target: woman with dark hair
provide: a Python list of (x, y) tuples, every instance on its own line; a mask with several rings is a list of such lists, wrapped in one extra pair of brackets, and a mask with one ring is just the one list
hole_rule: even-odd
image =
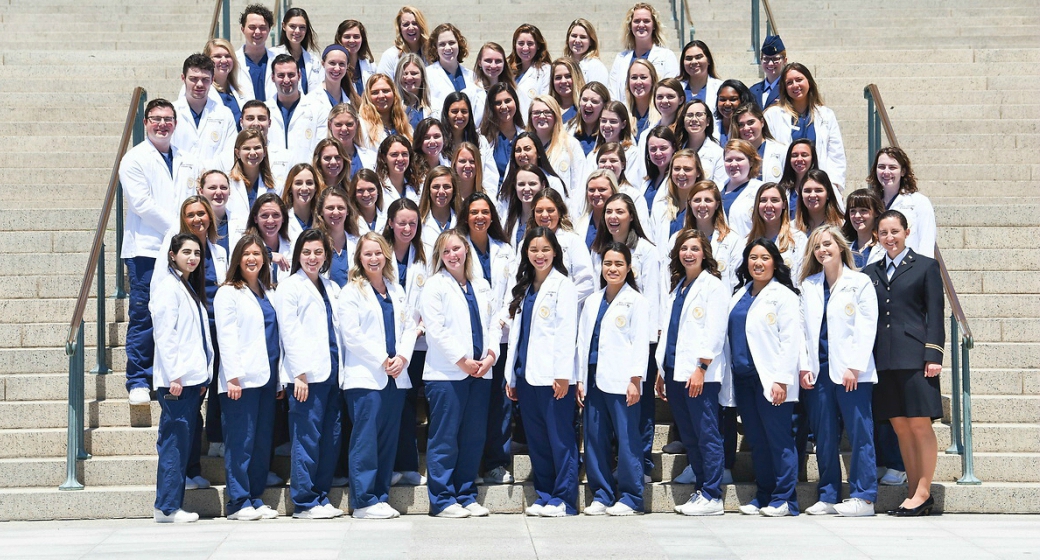
[(567, 206), (559, 192), (554, 189), (546, 188), (536, 193), (532, 200), (532, 214), (527, 224), (527, 229), (540, 226), (552, 231), (561, 247), (564, 264), (577, 292), (579, 307), (595, 289), (595, 275), (592, 260), (582, 240), (574, 233)]
[(732, 229), (740, 235), (745, 236), (750, 232), (756, 200), (756, 194), (763, 182), (755, 178), (761, 165), (761, 159), (754, 148), (746, 140), (734, 139), (726, 143), (724, 149), (724, 164), (728, 178), (720, 188), (723, 207), (728, 223)]
[(537, 226), (526, 231), (520, 253), (518, 269), (508, 308), (509, 342), (505, 373), (508, 397), (520, 403), (523, 411), (522, 421), (528, 442), (532, 468), (532, 478), (538, 499), (524, 511), (528, 516), (559, 517), (578, 514), (578, 446), (573, 422), (576, 408), (575, 346), (577, 335), (578, 298), (576, 289), (568, 277), (561, 248), (554, 233), (548, 228)]
[(373, 57), (364, 25), (359, 20), (347, 19), (340, 23), (335, 34), (336, 42), (347, 49), (349, 56), (347, 68), (347, 73), (354, 86), (354, 90), (359, 96), (364, 94), (370, 77), (376, 73)]
[[(349, 271), (360, 232), (350, 201), (350, 196), (341, 189), (336, 187), (325, 190), (320, 196), (317, 203), (318, 213), (315, 227), (322, 231), (328, 239), (331, 251), (326, 257), (329, 261), (329, 267), (324, 276), (341, 288), (347, 283)], [(355, 178), (361, 177), (360, 173)]]
[(796, 488), (798, 468), (792, 421), (795, 403), (798, 399), (798, 366), (803, 347), (798, 291), (792, 282), (791, 269), (785, 264), (776, 245), (767, 238), (756, 238), (749, 243), (743, 253), (743, 262), (737, 275), (740, 286), (731, 299), (727, 331), (726, 350), (729, 366), (724, 382), (729, 393), (723, 404), (735, 404), (743, 422), (744, 435), (750, 443), (757, 490), (750, 502), (739, 507), (741, 514), (777, 517), (799, 515)]
[[(412, 152), (415, 156), (411, 166), (419, 183), (425, 182), (429, 171), (435, 167), (449, 165), (450, 150), (446, 146), (447, 129), (437, 118), (424, 118), (416, 127), (412, 142)], [(419, 189), (420, 197), (423, 190)]]
[(327, 519), (344, 515), (343, 511), (331, 504), (328, 497), (338, 455), (342, 401), (340, 386), (341, 349), (337, 337), (339, 319), (338, 302), (340, 287), (322, 275), (328, 271), (331, 248), (327, 237), (318, 229), (309, 229), (301, 234), (294, 249), (291, 276), (279, 284), (279, 304), (276, 308), (281, 342), (284, 353), (282, 382), (287, 385), (289, 404), (289, 425), (292, 449), (290, 493), (294, 508), (293, 518), (306, 519)]
[(418, 175), (417, 166), (412, 160), (422, 156), (412, 153), (411, 144), (407, 137), (397, 134), (393, 134), (386, 137), (380, 145), (376, 161), (376, 173), (382, 184), (384, 208), (397, 199), (406, 197), (418, 202), (421, 179)]
[[(650, 130), (646, 138), (644, 157), (644, 169), (646, 176), (641, 179), (641, 184), (637, 181), (636, 186), (642, 189), (643, 196), (652, 217), (654, 216), (654, 202), (660, 189), (670, 174), (670, 166), (672, 157), (678, 149), (676, 137), (673, 131), (667, 127), (655, 127)], [(654, 230), (655, 226), (652, 219), (652, 223), (648, 225), (649, 229)]]
[(711, 51), (703, 41), (693, 40), (685, 45), (679, 60), (681, 67), (680, 76), (685, 94), (685, 100), (689, 102), (695, 99), (705, 102), (709, 107), (715, 106), (719, 89), (723, 81), (719, 79)]
[[(594, 494), (592, 503), (583, 510), (586, 515), (629, 515), (644, 512), (642, 469), (643, 440), (639, 424), (639, 403), (646, 370), (640, 355), (649, 347), (649, 333), (656, 328), (647, 311), (656, 306), (639, 292), (632, 266), (632, 255), (626, 243), (614, 241), (608, 244), (599, 256), (602, 262), (601, 289), (589, 297), (581, 315), (578, 328), (578, 368), (577, 401), (584, 408), (585, 462), (590, 489)], [(617, 437), (617, 477), (611, 474), (612, 436)], [(597, 367), (601, 363), (608, 365), (602, 371)]]
[(662, 310), (663, 344), (658, 344), (655, 358), (663, 374), (656, 382), (656, 393), (669, 403), (694, 477), (695, 490), (687, 502), (674, 508), (677, 513), (692, 516), (723, 515), (721, 484), (724, 476), (723, 438), (720, 429), (720, 394), (727, 363), (724, 348), (729, 291), (728, 286), (723, 282), (707, 236), (696, 229), (685, 229), (679, 232), (669, 252), (669, 294)]
[(465, 92), (475, 94), (480, 87), (476, 82), (473, 72), (462, 64), (469, 55), (468, 41), (452, 23), (442, 23), (432, 30), (428, 43), (427, 56), (430, 63), (426, 70), (426, 74), (431, 106), (435, 112), (434, 117), (441, 118), (440, 112), (448, 95), (452, 93)]
[(445, 153), (449, 155), (454, 154), (463, 143), (469, 143), (478, 146), (483, 164), (482, 175), (492, 178), (496, 186), (498, 183), (498, 171), (494, 161), (493, 152), (486, 138), (480, 135), (477, 131), (484, 113), (483, 107), (475, 109), (471, 99), (466, 93), (458, 92), (451, 92), (444, 100), (440, 118), (444, 135)]
[(428, 173), (420, 196), (419, 207), (419, 218), (421, 225), (421, 235), (423, 243), (427, 251), (431, 251), (438, 236), (445, 231), (454, 228), (456, 223), (456, 209), (457, 205), (454, 173), (449, 167), (437, 166)]
[(599, 82), (588, 82), (580, 92), (578, 104), (578, 116), (568, 124), (567, 130), (579, 141), (586, 155), (590, 154), (597, 142), (599, 121), (603, 107), (612, 100), (605, 85)]
[(765, 110), (765, 118), (774, 137), (783, 145), (800, 138), (805, 138), (813, 141), (820, 158), (819, 167), (830, 175), (839, 192), (843, 192), (846, 181), (846, 160), (844, 146), (838, 121), (833, 111), (824, 105), (823, 98), (811, 73), (806, 66), (796, 62), (788, 64), (782, 71), (779, 102)]
[(491, 156), (490, 161), (494, 162), (501, 184), (505, 177), (509, 163), (512, 158), (513, 143), (516, 137), (525, 131), (524, 119), (519, 111), (519, 98), (508, 82), (500, 82), (493, 85), (488, 89), (484, 117), (479, 128), (481, 136), (486, 140), (491, 150)]
[(898, 210), (888, 210), (879, 217), (877, 224), (878, 239), (887, 253), (883, 259), (867, 267), (865, 271), (874, 283), (879, 309), (874, 355), (878, 371), (878, 382), (872, 399), (877, 420), (890, 420), (897, 436), (907, 475), (907, 497), (892, 514), (906, 517), (930, 515), (935, 504), (930, 491), (937, 460), (937, 442), (932, 422), (943, 415), (939, 378), (942, 368), (945, 341), (944, 320), (944, 290), (939, 266), (935, 260), (916, 253), (907, 243), (912, 230), (905, 216)]
[(807, 241), (807, 235), (794, 226), (790, 220), (786, 197), (780, 188), (774, 183), (766, 183), (761, 185), (755, 195), (754, 211), (751, 228), (746, 239), (748, 243), (760, 237), (772, 240), (776, 245), (785, 265), (792, 270), (800, 271)]
[(730, 138), (729, 134), (731, 126), (733, 112), (740, 106), (754, 102), (754, 98), (748, 89), (741, 81), (734, 79), (726, 79), (719, 88), (716, 103), (713, 110), (718, 135), (717, 139), (721, 145), (725, 145)]
[(523, 115), (528, 113), (532, 100), (539, 95), (548, 95), (551, 85), (551, 63), (552, 59), (549, 53), (547, 44), (540, 30), (534, 25), (523, 23), (514, 30), (511, 43), (512, 51), (507, 58), (507, 62), (515, 79), (517, 92), (520, 99), (519, 109)]
[(290, 243), (294, 242), (302, 231), (311, 227), (316, 217), (316, 202), (321, 186), (320, 177), (317, 171), (308, 163), (295, 164), (289, 171), (281, 195), (289, 214), (286, 219)]
[(841, 208), (841, 201), (826, 172), (818, 169), (808, 171), (802, 185), (798, 203), (797, 212), (793, 219), (796, 227), (808, 236), (817, 228), (824, 225), (834, 226), (841, 228), (844, 222), (844, 217)]
[(909, 234), (905, 243), (918, 254), (933, 258), (936, 236), (935, 212), (929, 198), (918, 190), (917, 181), (908, 156), (900, 147), (883, 147), (875, 154), (873, 169), (867, 180), (869, 186), (882, 201), (886, 210), (898, 210), (907, 218)]
[(625, 154), (626, 166), (623, 170), (624, 175), (631, 177), (642, 177), (644, 173), (643, 168), (642, 153), (632, 130), (632, 121), (627, 108), (623, 103), (616, 101), (610, 101), (604, 105), (600, 115), (600, 120), (595, 147), (588, 155), (586, 161), (586, 174), (598, 168), (597, 158), (601, 147), (607, 144), (618, 144)]
[(362, 169), (352, 178), (346, 190), (349, 198), (350, 211), (357, 225), (357, 236), (372, 230), (381, 233), (388, 217), (383, 210), (384, 205), (382, 197), (383, 191), (379, 184), (379, 178), (375, 171), (368, 169)]
[(680, 110), (677, 116), (675, 129), (678, 149), (690, 149), (697, 153), (706, 179), (712, 180), (717, 185), (724, 185), (727, 177), (723, 161), (723, 148), (714, 138), (714, 118), (709, 105), (700, 100), (693, 100), (684, 105)]
[(796, 210), (798, 206), (798, 199), (801, 191), (801, 187), (805, 180), (807, 173), (811, 170), (819, 168), (819, 161), (813, 143), (806, 139), (799, 139), (793, 141), (788, 148), (784, 159), (783, 172), (778, 183), (788, 195), (789, 201), (789, 207)]
[(199, 515), (182, 510), (187, 469), (194, 439), (201, 400), (209, 384), (212, 370), (213, 347), (205, 304), (204, 277), (198, 266), (202, 260), (200, 241), (194, 234), (182, 233), (173, 236), (167, 256), (167, 267), (171, 270), (154, 289), (150, 297), (149, 306), (156, 341), (153, 380), (161, 410), (157, 439), (158, 461), (157, 481), (153, 517), (157, 523), (188, 523), (197, 521)]
[(864, 269), (868, 265), (881, 259), (884, 255), (884, 251), (880, 249), (877, 237), (876, 223), (877, 219), (884, 211), (881, 200), (869, 189), (857, 189), (847, 197), (844, 224), (842, 231), (849, 243), (855, 260), (855, 269)]
[[(321, 63), (323, 79), (319, 87), (311, 87), (307, 95), (308, 101), (318, 104), (322, 107), (320, 114), (325, 115), (338, 104), (345, 103), (356, 105), (360, 100), (350, 79), (347, 68), (350, 55), (345, 47), (337, 44), (333, 44), (326, 47), (322, 53)], [(320, 121), (324, 122), (328, 118), (323, 116)]]
[(749, 142), (758, 153), (763, 162), (757, 178), (765, 182), (777, 182), (782, 176), (785, 162), (784, 158), (787, 151), (787, 145), (774, 139), (758, 105), (752, 102), (739, 107), (733, 112), (729, 133), (731, 138), (740, 138)]
[(279, 45), (271, 50), (276, 54), (288, 53), (296, 62), (300, 78), (299, 85), (301, 94), (306, 95), (311, 91), (321, 90), (325, 77), (324, 68), (315, 55), (318, 48), (317, 36), (312, 27), (307, 12), (301, 8), (290, 8), (285, 12), (281, 24), (282, 29)]
[(258, 197), (250, 210), (246, 225), (246, 231), (258, 234), (265, 244), (266, 249), (270, 257), (270, 265), (273, 282), (278, 283), (279, 272), (283, 274), (290, 269), (293, 247), (288, 237), (288, 212), (284, 202), (279, 196), (273, 193), (265, 193)]

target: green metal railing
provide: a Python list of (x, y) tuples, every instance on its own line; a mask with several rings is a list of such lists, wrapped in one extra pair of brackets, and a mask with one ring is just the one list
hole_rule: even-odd
[[(671, 0), (672, 16), (676, 26), (676, 29), (680, 45), (679, 46), (680, 50), (687, 42), (695, 40), (695, 30), (691, 11), (688, 5), (688, 0)], [(689, 35), (687, 39), (687, 24), (689, 27)]]
[(773, 14), (768, 0), (751, 0), (751, 47), (749, 50), (754, 53), (754, 57), (753, 64), (758, 65), (760, 75), (762, 75), (761, 62), (761, 49), (762, 45), (760, 4), (764, 8), (765, 16), (766, 36), (774, 35), (778, 35), (779, 31), (776, 25), (776, 20)]
[[(973, 346), (973, 336), (948, 269), (937, 243), (933, 253), (939, 265), (947, 298), (951, 306), (950, 327), (951, 371), (951, 444), (945, 453), (962, 455), (962, 475), (957, 484), (978, 485), (982, 482), (974, 475), (971, 408), (970, 369), (969, 353)], [(898, 141), (879, 90), (875, 84), (870, 84), (864, 88), (864, 96), (867, 101), (868, 159), (867, 174), (872, 173), (874, 156), (881, 147), (882, 130), (888, 140), (890, 146), (899, 147)]]
[[(216, 0), (213, 17), (211, 23), (209, 34), (209, 38), (221, 38), (231, 41), (231, 21), (230, 0)], [(218, 23), (222, 23), (222, 28), (218, 29)]]
[(67, 477), (65, 482), (59, 486), (59, 490), (80, 490), (85, 487), (78, 480), (78, 461), (91, 458), (85, 449), (84, 432), (85, 398), (84, 394), (85, 372), (84, 314), (96, 275), (96, 291), (97, 311), (96, 324), (97, 334), (96, 343), (97, 362), (91, 373), (106, 374), (111, 371), (106, 362), (106, 332), (105, 245), (104, 240), (110, 217), (115, 207), (116, 219), (116, 248), (115, 252), (117, 287), (115, 298), (126, 298), (123, 287), (123, 273), (120, 257), (123, 235), (122, 189), (118, 176), (119, 164), (131, 141), (136, 144), (144, 140), (143, 114), (148, 92), (137, 86), (132, 95), (106, 193), (70, 325), (66, 345), (66, 352), (69, 358), (67, 448)]

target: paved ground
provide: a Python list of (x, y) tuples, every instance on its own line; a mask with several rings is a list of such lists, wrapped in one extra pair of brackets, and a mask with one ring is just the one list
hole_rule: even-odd
[(73, 521), (0, 523), (0, 558), (177, 558), (309, 559), (444, 558), (598, 558), (767, 558), (777, 560), (784, 558), (885, 558), (942, 559), (1037, 558), (1040, 554), (1040, 516), (984, 515), (949, 515), (919, 519), (896, 519), (883, 516), (871, 519), (815, 518), (803, 515), (793, 519), (769, 519), (728, 514), (720, 518), (695, 519), (659, 514), (635, 518), (603, 518), (531, 519), (518, 515), (497, 515), (486, 519), (444, 520), (414, 515), (391, 521), (307, 521), (284, 519), (262, 522), (229, 522), (223, 519), (201, 521), (193, 525), (158, 525), (146, 520)]

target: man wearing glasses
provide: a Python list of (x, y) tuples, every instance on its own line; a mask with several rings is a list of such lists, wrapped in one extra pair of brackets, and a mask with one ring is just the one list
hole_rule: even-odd
[(760, 60), (765, 79), (751, 86), (750, 91), (755, 101), (763, 111), (777, 101), (779, 97), (780, 79), (781, 72), (787, 62), (785, 45), (779, 35), (772, 35), (766, 37), (763, 43)]
[(195, 157), (172, 146), (171, 140), (178, 121), (174, 106), (166, 99), (158, 98), (147, 103), (144, 119), (146, 139), (128, 151), (120, 161), (119, 176), (126, 203), (126, 218), (124, 228), (124, 240), (120, 257), (125, 261), (129, 283), (128, 326), (125, 345), (127, 354), (126, 381), (130, 405), (148, 404), (150, 397), (154, 348), (151, 317), (149, 311), (149, 286), (157, 258), (164, 267), (166, 255), (159, 255), (161, 242), (168, 230), (177, 226), (180, 205), (184, 199), (194, 193), (197, 179), (203, 170), (201, 162)]

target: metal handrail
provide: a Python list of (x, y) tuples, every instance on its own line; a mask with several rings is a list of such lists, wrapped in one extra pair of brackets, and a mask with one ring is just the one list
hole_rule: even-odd
[(760, 3), (765, 8), (766, 24), (766, 36), (778, 35), (779, 31), (776, 25), (776, 20), (772, 11), (768, 0), (751, 0), (751, 51), (754, 52), (754, 64), (758, 65), (761, 75), (761, 51), (762, 39), (760, 33)]
[[(231, 27), (230, 20), (230, 0), (216, 0), (213, 17), (212, 18), (208, 36), (211, 38), (222, 38), (226, 40), (230, 40)], [(218, 22), (222, 19), (223, 25), (223, 32), (218, 35)]]
[[(681, 49), (685, 45), (687, 41), (692, 42), (695, 37), (695, 33), (694, 22), (692, 16), (692, 11), (689, 6), (688, 0), (672, 0), (673, 18), (675, 20), (678, 37)], [(686, 26), (689, 25), (689, 38), (686, 40)], [(678, 8), (678, 13), (675, 12)]]
[[(945, 452), (949, 454), (960, 454), (962, 458), (962, 476), (957, 484), (977, 485), (982, 483), (973, 473), (973, 457), (969, 352), (973, 347), (973, 336), (954, 284), (937, 242), (934, 248), (934, 257), (939, 265), (945, 292), (951, 308), (951, 393), (951, 445)], [(881, 146), (881, 134), (883, 130), (890, 146), (899, 147), (898, 140), (878, 87), (874, 83), (864, 87), (864, 97), (867, 101), (868, 117), (867, 121), (868, 135), (868, 175), (873, 172), (873, 160)]]
[[(90, 458), (84, 447), (84, 314), (96, 272), (97, 284), (97, 366), (93, 371), (97, 373), (108, 373), (109, 369), (105, 362), (105, 332), (107, 324), (105, 317), (105, 300), (104, 267), (105, 245), (104, 240), (113, 206), (117, 208), (117, 231), (122, 229), (121, 203), (122, 191), (118, 175), (119, 165), (132, 139), (136, 142), (143, 140), (144, 132), (139, 115), (143, 113), (147, 92), (141, 87), (135, 87), (131, 98), (110, 178), (74, 309), (66, 342), (66, 352), (69, 357), (68, 412), (67, 479), (59, 488), (63, 490), (78, 490), (84, 488), (77, 478), (77, 461)], [(117, 233), (117, 245), (115, 253), (118, 262), (123, 237)], [(122, 274), (121, 269), (117, 269), (117, 276)]]

